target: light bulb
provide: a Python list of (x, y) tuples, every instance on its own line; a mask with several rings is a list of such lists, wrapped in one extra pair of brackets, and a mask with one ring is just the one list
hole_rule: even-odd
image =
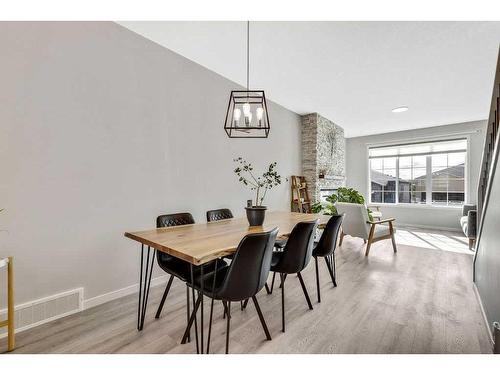
[(249, 127), (251, 125), (252, 117), (252, 113), (250, 112), (247, 114), (245, 114), (244, 119), (245, 126)]
[(234, 126), (237, 127), (241, 116), (241, 110), (239, 108), (235, 108), (233, 112)]
[(262, 125), (262, 121), (263, 113), (264, 111), (262, 107), (258, 107), (256, 110), (256, 114), (258, 122), (259, 127), (263, 126)]
[(244, 103), (242, 107), (243, 107), (243, 112), (245, 116), (248, 116), (250, 113), (250, 108), (251, 108), (249, 103), (247, 102), (248, 103)]

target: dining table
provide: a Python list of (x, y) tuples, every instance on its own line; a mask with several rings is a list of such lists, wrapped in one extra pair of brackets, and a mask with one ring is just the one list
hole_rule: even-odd
[[(248, 234), (266, 232), (278, 227), (278, 237), (286, 238), (292, 231), (296, 224), (300, 222), (318, 220), (319, 229), (326, 224), (331, 216), (319, 214), (274, 211), (266, 214), (265, 220), (262, 226), (250, 226), (246, 217), (233, 218), (210, 222), (166, 227), (130, 232), (125, 232), (124, 236), (140, 243), (140, 267), (139, 296), (137, 320), (137, 330), (143, 330), (155, 257), (157, 251), (163, 252), (188, 262), (191, 269), (191, 285), (194, 285), (194, 269), (197, 265), (200, 275), (201, 290), (203, 290), (204, 265), (209, 262), (229, 256), (236, 251), (241, 240)], [(186, 343), (194, 319), (197, 353), (204, 353), (204, 326), (203, 293), (198, 292), (198, 299), (195, 298), (195, 290), (191, 287), (194, 310), (181, 342)], [(196, 305), (200, 307), (200, 340), (198, 336)]]

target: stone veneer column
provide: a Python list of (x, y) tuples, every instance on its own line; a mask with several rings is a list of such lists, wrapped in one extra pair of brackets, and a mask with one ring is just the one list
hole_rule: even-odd
[[(302, 172), (305, 177), (308, 184), (308, 191), (310, 199), (314, 202), (319, 201), (321, 188), (333, 189), (345, 185), (345, 141), (343, 128), (329, 120), (316, 113), (301, 116), (302, 122), (301, 136), (302, 150)], [(319, 180), (319, 174), (320, 170), (325, 170), (325, 178)]]

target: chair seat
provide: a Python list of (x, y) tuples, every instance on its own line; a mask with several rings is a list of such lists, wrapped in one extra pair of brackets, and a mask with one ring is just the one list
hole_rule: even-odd
[[(224, 283), (226, 275), (230, 268), (230, 267), (226, 265), (217, 269), (217, 273), (213, 271), (206, 274), (203, 279), (204, 285), (204, 294), (211, 298), (217, 299), (218, 293)], [(195, 279), (195, 289), (201, 289), (201, 275), (198, 273)], [(191, 282), (187, 284), (191, 287)], [(215, 279), (215, 287), (214, 284), (214, 277)]]
[[(383, 236), (387, 236), (390, 235), (390, 230), (388, 225), (376, 225), (374, 234), (374, 238), (378, 238)], [(393, 227), (394, 234), (396, 232), (396, 228)]]
[[(157, 259), (160, 267), (166, 272), (186, 282), (191, 280), (190, 263), (178, 258), (172, 256), (168, 254), (160, 252)], [(204, 267), (204, 273), (209, 273), (214, 271), (215, 267), (215, 260), (205, 264)], [(223, 268), (228, 266), (227, 262), (219, 259), (217, 262), (217, 268)], [(197, 277), (201, 271), (200, 266), (194, 266), (193, 269), (194, 275), (192, 276)]]
[(324, 255), (319, 252), (319, 248), (317, 247), (318, 243), (316, 240), (313, 245), (313, 249), (312, 253), (313, 257), (322, 256)]
[(271, 266), (271, 271), (275, 271), (274, 267), (279, 263), (284, 253), (285, 252), (274, 252), (272, 253)]

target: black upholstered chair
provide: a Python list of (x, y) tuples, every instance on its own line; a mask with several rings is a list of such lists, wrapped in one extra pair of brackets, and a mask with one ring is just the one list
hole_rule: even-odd
[(223, 209), (210, 210), (206, 212), (207, 221), (210, 222), (233, 218), (233, 215), (230, 209), (223, 208)]
[[(271, 267), (272, 272), (279, 273), (281, 281), (282, 299), (282, 331), (285, 332), (285, 280), (287, 274), (297, 274), (308, 305), (309, 309), (313, 309), (307, 290), (302, 277), (301, 272), (308, 264), (311, 259), (315, 232), (318, 225), (319, 220), (308, 222), (300, 222), (295, 226), (290, 235), (282, 252), (273, 252)], [(270, 292), (272, 293), (272, 287)]]
[[(160, 318), (161, 312), (175, 276), (184, 282), (190, 281), (191, 277), (191, 269), (190, 263), (160, 251), (157, 251), (157, 263), (161, 269), (170, 275), (169, 279), (164, 292), (159, 306), (155, 316), (156, 319)], [(157, 228), (192, 224), (196, 223), (190, 213), (176, 213), (174, 214), (167, 214), (158, 216), (156, 222)], [(187, 311), (187, 318), (189, 323), (190, 310), (189, 301), (189, 288), (186, 283)], [(215, 266), (215, 262), (211, 262), (205, 265), (205, 270), (208, 272), (213, 271)], [(217, 266), (222, 267), (227, 266), (227, 262), (220, 260)], [(199, 267), (194, 267), (194, 273), (196, 276), (199, 272)]]
[[(278, 231), (278, 227), (268, 232), (251, 234), (244, 237), (239, 244), (231, 263), (230, 266), (221, 268), (217, 267), (217, 271), (213, 271), (205, 276), (203, 280), (203, 294), (213, 299), (211, 303), (207, 349), (207, 353), (209, 352), (213, 312), (214, 300), (222, 300), (227, 317), (226, 340), (226, 355), (229, 351), (229, 343), (231, 312), (231, 302), (240, 302), (251, 298), (254, 304), (267, 339), (271, 341), (271, 337), (258, 303), (256, 295), (264, 286), (270, 270), (274, 244)], [(199, 300), (191, 316), (191, 325), (194, 315), (199, 306)], [(201, 282), (199, 278), (195, 281), (197, 289), (200, 289)]]
[(315, 260), (316, 276), (316, 281), (318, 302), (321, 302), (320, 289), (319, 277), (318, 258), (323, 257), (324, 259), (331, 277), (334, 288), (337, 286), (336, 281), (335, 252), (337, 245), (337, 241), (344, 215), (334, 215), (329, 220), (324, 229), (319, 241), (314, 246), (312, 254)]

